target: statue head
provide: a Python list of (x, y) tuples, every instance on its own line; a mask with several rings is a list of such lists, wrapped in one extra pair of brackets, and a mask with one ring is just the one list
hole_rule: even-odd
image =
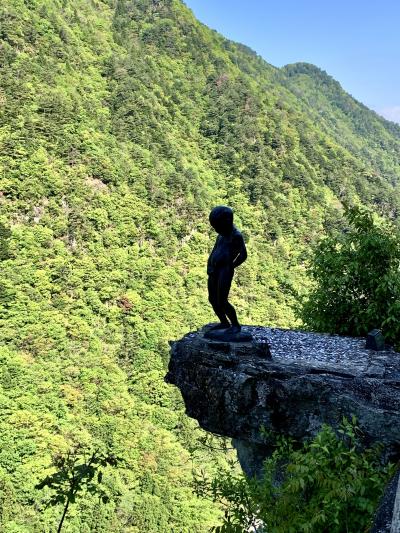
[(233, 226), (233, 213), (232, 209), (226, 206), (217, 206), (213, 208), (209, 216), (209, 222), (216, 232), (222, 235), (228, 235), (232, 232)]

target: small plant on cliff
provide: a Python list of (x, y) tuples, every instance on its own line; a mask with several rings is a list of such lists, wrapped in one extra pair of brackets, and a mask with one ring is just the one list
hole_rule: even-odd
[(345, 206), (345, 216), (349, 224), (347, 231), (332, 235), (321, 241), (315, 250), (311, 274), (317, 284), (302, 308), (302, 319), (309, 328), (320, 331), (343, 334), (364, 335), (373, 328), (381, 328), (387, 340), (400, 345), (400, 235), (398, 229), (386, 221), (379, 220), (366, 208)]
[[(343, 533), (358, 533), (367, 531), (370, 526), (372, 517), (385, 484), (393, 472), (393, 465), (383, 465), (380, 460), (381, 450), (379, 446), (370, 449), (360, 450), (359, 432), (354, 419), (351, 423), (344, 419), (337, 434), (331, 427), (325, 425), (313, 440), (297, 447), (293, 441), (281, 436), (276, 439), (276, 448), (272, 456), (264, 462), (264, 479), (249, 478), (231, 471), (224, 472), (211, 482), (203, 479), (198, 484), (199, 491), (221, 503), (225, 508), (225, 517), (222, 525), (212, 529), (217, 533), (236, 533), (253, 530), (262, 523), (267, 533)], [(283, 482), (277, 481), (283, 477)]]

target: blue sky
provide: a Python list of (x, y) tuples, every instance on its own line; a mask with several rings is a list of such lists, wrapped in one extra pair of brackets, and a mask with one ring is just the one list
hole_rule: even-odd
[(366, 105), (390, 119), (400, 123), (400, 0), (238, 0), (184, 0), (199, 20), (229, 38), (249, 46), (270, 63), (279, 67), (289, 63), (304, 61), (315, 64), (327, 72), (340, 82), (344, 89)]

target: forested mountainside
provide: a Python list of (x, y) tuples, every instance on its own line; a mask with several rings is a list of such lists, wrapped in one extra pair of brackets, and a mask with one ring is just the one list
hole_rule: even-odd
[(383, 175), (394, 185), (398, 182), (399, 170), (398, 162), (400, 133), (400, 125), (388, 121), (378, 115), (353, 98), (343, 90), (338, 82), (324, 72), (313, 65), (301, 63), (286, 66), (282, 69), (287, 79), (285, 84), (305, 104), (304, 109), (313, 120), (317, 120), (320, 128), (327, 134), (362, 160), (371, 164), (370, 172), (364, 174), (370, 186), (374, 183), (379, 189), (382, 185), (378, 178)]
[(220, 509), (192, 493), (192, 472), (206, 471), (209, 475), (226, 459), (215, 444), (204, 445), (204, 434), (185, 416), (179, 395), (162, 381), (168, 356), (168, 341), (214, 319), (206, 298), (205, 262), (214, 237), (208, 226), (208, 211), (220, 202), (234, 207), (237, 222), (247, 239), (249, 259), (238, 271), (232, 297), (243, 322), (292, 327), (299, 325), (296, 315), (297, 298), (309, 287), (306, 268), (310, 247), (327, 228), (341, 224), (341, 203), (345, 200), (372, 206), (376, 211), (395, 218), (399, 207), (400, 128), (378, 117), (342, 91), (336, 82), (314, 67), (300, 64), (277, 70), (246, 47), (229, 41), (198, 22), (180, 0), (2, 0), (0, 7), (0, 210), (1, 261), (0, 283), (1, 353), (0, 380), (0, 530), (9, 532), (56, 531), (63, 511), (64, 495), (80, 487), (63, 523), (66, 531), (175, 532), (202, 532), (219, 521)]

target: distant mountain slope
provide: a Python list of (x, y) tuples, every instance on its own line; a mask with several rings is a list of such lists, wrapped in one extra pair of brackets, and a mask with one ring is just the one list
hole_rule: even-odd
[[(198, 22), (180, 0), (3, 0), (0, 4), (0, 339), (1, 350), (0, 487), (7, 496), (0, 501), (0, 529), (7, 531), (55, 531), (62, 512), (62, 503), (48, 507), (52, 489), (37, 490), (34, 485), (56, 471), (67, 457), (76, 455), (78, 466), (93, 452), (113, 452), (122, 462), (104, 468), (105, 501), (84, 491), (67, 515), (69, 531), (171, 532), (202, 532), (217, 522), (221, 510), (192, 494), (192, 470), (209, 474), (225, 460), (185, 416), (181, 400), (163, 381), (168, 353), (168, 341), (214, 319), (207, 301), (205, 263), (215, 236), (207, 223), (210, 208), (223, 202), (232, 206), (248, 243), (249, 259), (237, 272), (231, 294), (242, 321), (288, 327), (297, 325), (298, 294), (305, 293), (309, 285), (306, 268), (311, 245), (330, 225), (340, 225), (341, 202), (346, 199), (370, 205), (378, 211), (395, 217), (400, 205), (398, 185), (399, 130), (341, 93), (335, 81), (319, 82), (316, 67), (310, 67), (312, 74), (296, 73), (294, 67), (275, 69), (244, 45), (233, 43)], [(343, 105), (332, 104), (338, 94)]]
[(397, 184), (400, 173), (400, 126), (381, 117), (353, 98), (342, 89), (339, 83), (323, 71), (313, 65), (305, 63), (297, 63), (285, 66), (282, 70), (288, 80), (286, 86), (301, 100), (305, 102), (305, 108), (312, 117), (318, 120), (319, 127), (351, 152), (371, 166), (374, 171), (388, 178), (392, 183)]

